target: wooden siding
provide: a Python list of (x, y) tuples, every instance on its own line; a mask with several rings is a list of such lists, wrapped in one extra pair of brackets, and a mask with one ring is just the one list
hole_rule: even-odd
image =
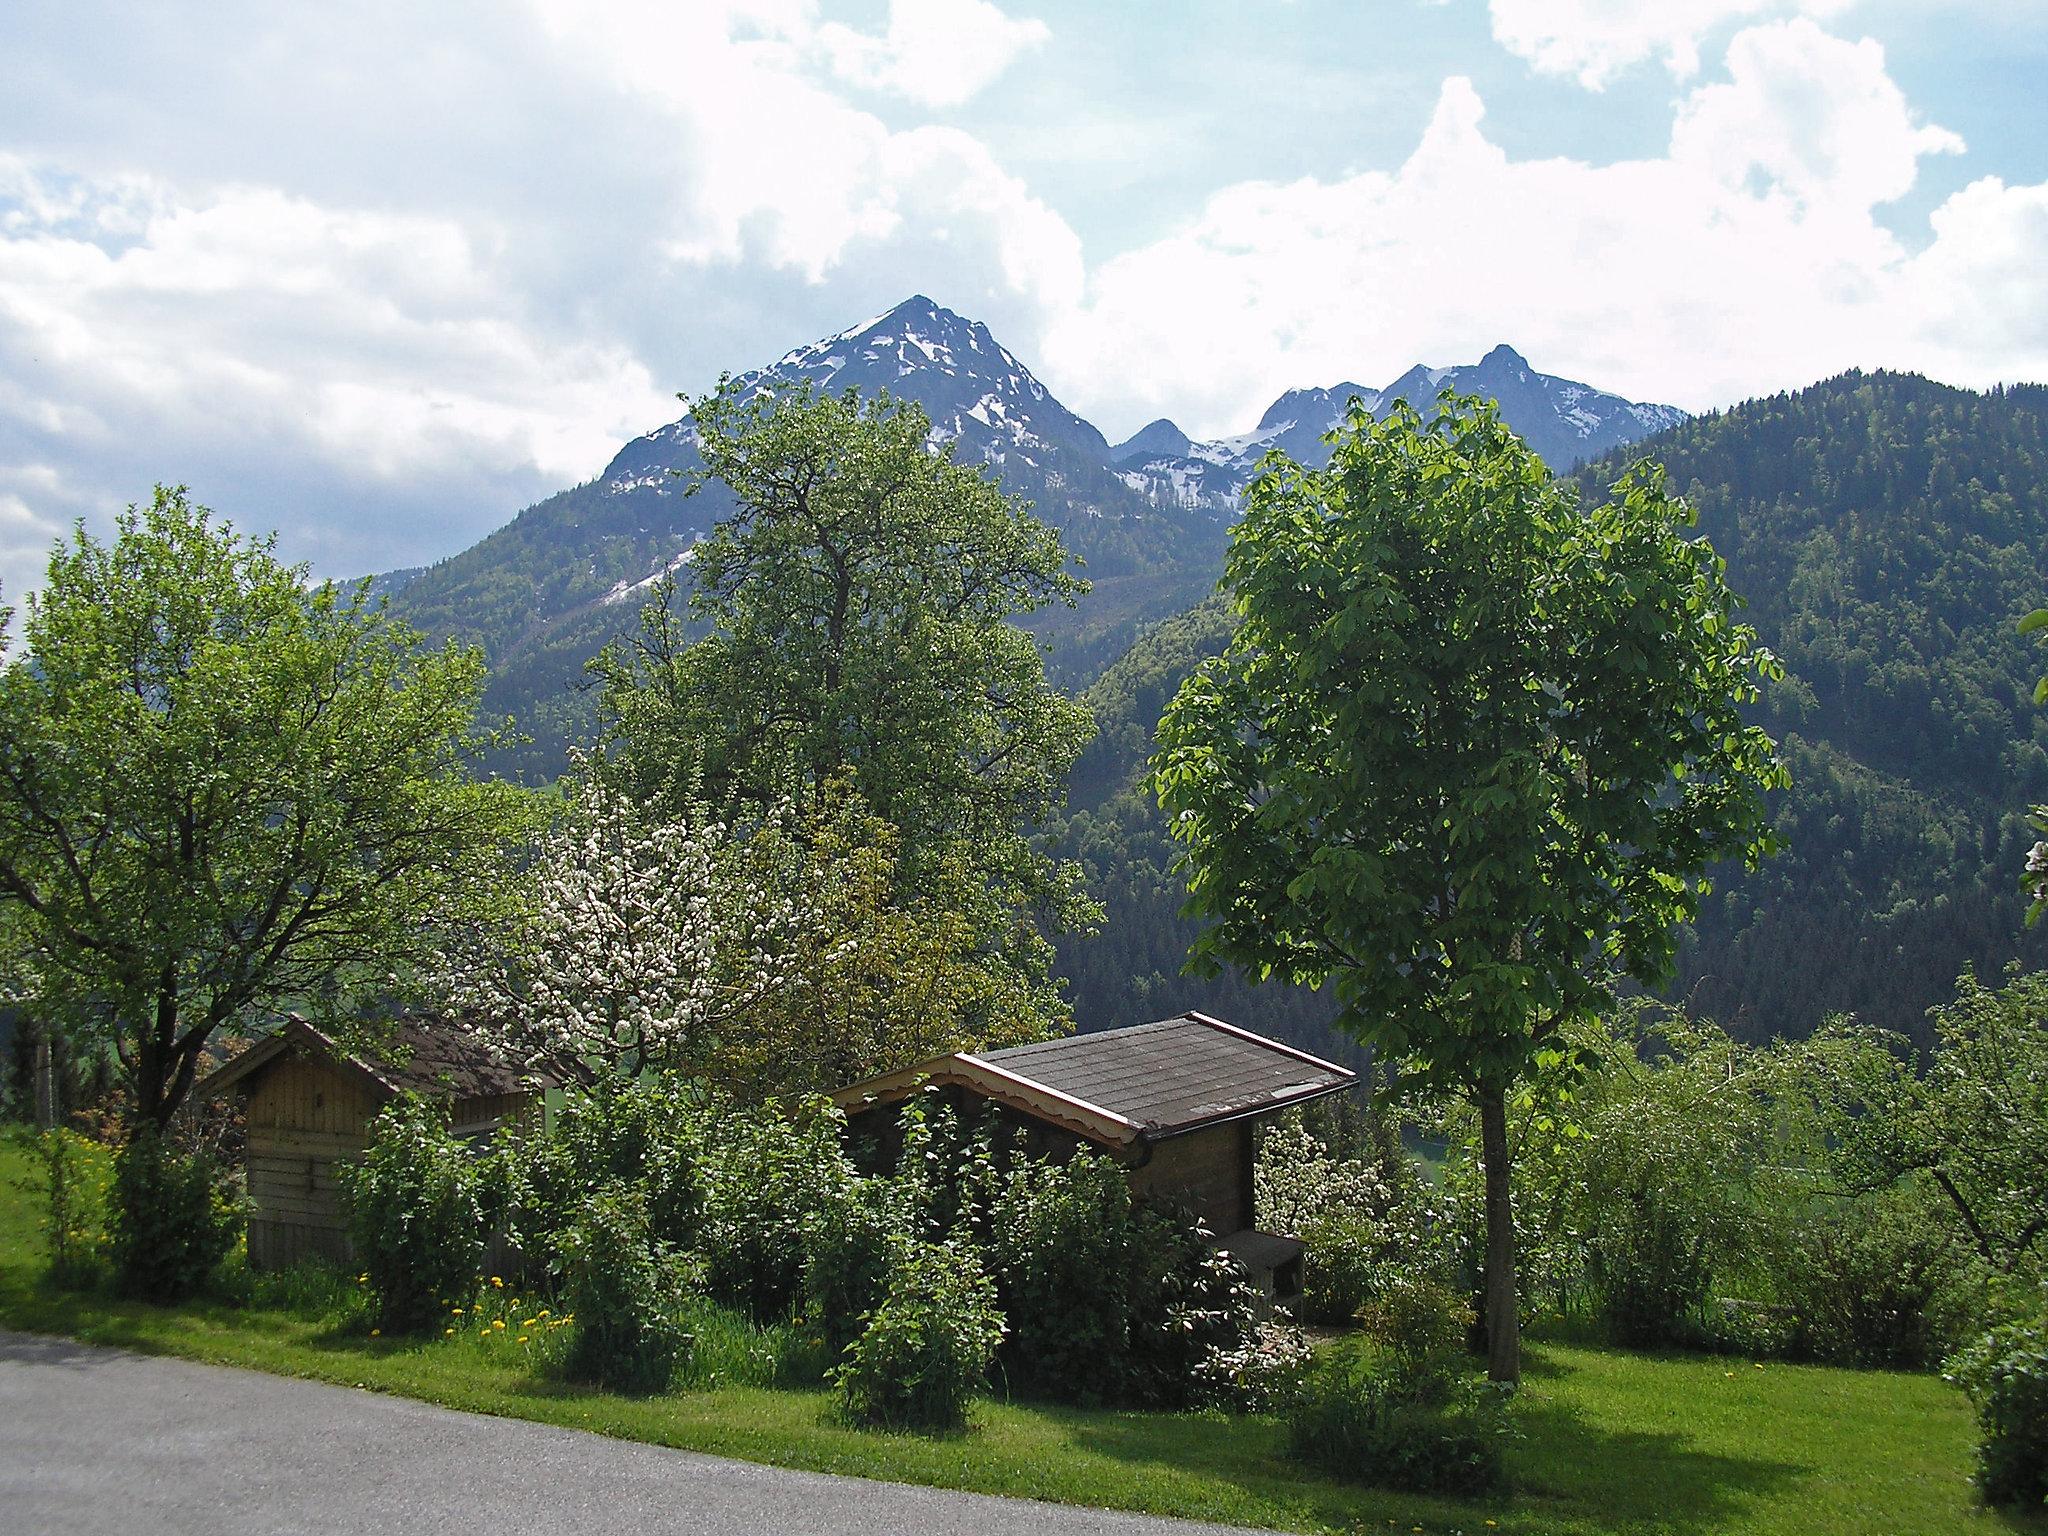
[(1148, 1160), (1130, 1170), (1132, 1191), (1181, 1204), (1200, 1216), (1217, 1236), (1231, 1235), (1252, 1225), (1252, 1192), (1248, 1175), (1249, 1122), (1234, 1122), (1153, 1143)]
[(354, 1074), (315, 1059), (292, 1056), (280, 1059), (255, 1077), (247, 1102), (247, 1180), (252, 1209), (249, 1227), (249, 1260), (255, 1269), (280, 1269), (312, 1255), (348, 1263), (352, 1257), (335, 1169), (336, 1163), (359, 1154), (368, 1142), (368, 1121), (379, 1106), (375, 1095)]

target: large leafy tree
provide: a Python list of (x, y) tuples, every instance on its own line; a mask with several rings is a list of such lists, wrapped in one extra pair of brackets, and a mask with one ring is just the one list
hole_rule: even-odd
[(421, 650), (415, 633), (388, 620), (363, 587), (309, 586), (303, 570), (279, 563), (270, 540), (243, 537), (178, 491), (159, 489), (148, 509), (129, 508), (109, 545), (80, 531), (53, 552), (44, 589), (28, 603), (21, 651), (0, 666), (0, 899), (13, 903), (33, 968), (38, 1011), (61, 1022), (74, 1042), (117, 1054), (138, 1125), (164, 1126), (186, 1097), (209, 1041), (226, 1026), (253, 1023), (287, 1005), (342, 1009), (360, 988), (383, 993), (420, 958), (427, 917), (450, 917), (494, 901), (506, 853), (525, 837), (533, 815), (526, 791), (471, 778), (469, 763), (491, 740), (474, 726), (483, 663), (472, 649)]
[(1252, 487), (1223, 578), (1240, 620), (1234, 640), (1183, 687), (1161, 723), (1154, 784), (1182, 847), (1190, 915), (1204, 921), (1190, 964), (1334, 986), (1342, 1025), (1437, 1086), (1469, 1094), (1479, 1110), (1485, 1177), (1488, 1368), (1498, 1380), (1520, 1374), (1505, 1104), (1536, 1066), (1568, 1052), (1565, 1024), (1608, 1003), (1617, 976), (1656, 981), (1670, 966), (1676, 928), (1694, 914), (1712, 863), (1766, 851), (1765, 792), (1784, 781), (1770, 739), (1740, 717), (1775, 664), (1740, 623), (1713, 551), (1683, 534), (1690, 516), (1653, 467), (1633, 469), (1602, 503), (1583, 507), (1484, 402), (1448, 399), (1427, 423), (1404, 405), (1379, 424), (1354, 408), (1322, 472), (1279, 460)]
[(929, 420), (912, 401), (817, 393), (807, 385), (766, 393), (728, 385), (692, 409), (705, 469), (698, 485), (728, 487), (735, 507), (692, 552), (687, 622), (664, 593), (647, 609), (637, 640), (600, 660), (609, 770), (643, 803), (677, 805), (701, 797), (734, 824), (784, 800), (807, 820), (835, 793), (849, 793), (891, 829), (892, 882), (903, 901), (956, 901), (989, 965), (1018, 985), (1005, 1005), (1024, 1021), (1063, 1018), (1043, 930), (1088, 919), (1072, 870), (1048, 858), (1034, 841), (1092, 727), (1087, 711), (1049, 686), (1036, 640), (1013, 621), (1047, 603), (1072, 602), (1084, 587), (1067, 569), (1059, 537), (980, 472), (933, 448)]

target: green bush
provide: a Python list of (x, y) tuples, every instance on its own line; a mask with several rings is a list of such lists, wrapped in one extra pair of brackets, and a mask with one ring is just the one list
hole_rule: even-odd
[(475, 1289), (487, 1233), (481, 1196), (482, 1174), (473, 1151), (450, 1131), (447, 1106), (409, 1093), (397, 1096), (372, 1122), (372, 1142), (360, 1159), (337, 1166), (337, 1179), (345, 1197), (356, 1258), (369, 1280), (378, 1327), (396, 1333), (415, 1333), (442, 1326), (449, 1307), (469, 1297)]
[(1133, 1207), (1126, 1252), (1127, 1360), (1118, 1399), (1128, 1404), (1168, 1409), (1190, 1408), (1203, 1399), (1211, 1358), (1240, 1352), (1254, 1336), (1263, 1301), (1234, 1260), (1214, 1249), (1207, 1228), (1178, 1210), (1139, 1202)]
[(891, 1179), (867, 1178), (854, 1181), (843, 1204), (835, 1211), (818, 1213), (806, 1235), (800, 1319), (807, 1334), (816, 1340), (828, 1359), (837, 1360), (866, 1327), (870, 1315), (886, 1296), (892, 1262), (892, 1240), (907, 1233), (910, 1222), (902, 1187)]
[(1682, 1186), (1646, 1183), (1611, 1190), (1609, 1200), (1597, 1210), (1587, 1254), (1588, 1277), (1599, 1317), (1616, 1343), (1633, 1347), (1678, 1343), (1693, 1338), (1714, 1278), (1697, 1213)]
[(681, 1297), (672, 1254), (653, 1238), (643, 1192), (631, 1186), (612, 1185), (591, 1195), (561, 1237), (555, 1258), (574, 1330), (566, 1368), (572, 1378), (624, 1392), (650, 1394), (667, 1390), (691, 1341), (677, 1320)]
[(1338, 1343), (1312, 1365), (1287, 1410), (1291, 1453), (1341, 1478), (1414, 1491), (1469, 1494), (1495, 1490), (1504, 1483), (1504, 1452), (1511, 1433), (1503, 1392), (1473, 1375), (1460, 1347), (1472, 1320), (1447, 1289), (1430, 1282), (1389, 1286), (1362, 1315), (1362, 1332)]
[(66, 1290), (89, 1290), (98, 1284), (106, 1269), (107, 1230), (107, 1196), (110, 1177), (105, 1147), (74, 1132), (60, 1128), (42, 1132), (28, 1142), (42, 1176), (39, 1192), (46, 1203), (42, 1223), (50, 1284)]
[(703, 1213), (696, 1246), (709, 1295), (744, 1309), (760, 1322), (789, 1317), (799, 1297), (808, 1243), (825, 1223), (843, 1220), (857, 1181), (842, 1140), (843, 1118), (827, 1099), (812, 1099), (785, 1108), (772, 1101), (759, 1109), (727, 1109), (708, 1131), (702, 1155)]
[(116, 1287), (124, 1295), (160, 1302), (181, 1301), (201, 1289), (236, 1242), (244, 1221), (242, 1205), (219, 1165), (209, 1155), (180, 1153), (153, 1129), (146, 1127), (135, 1132), (115, 1157), (110, 1254)]
[(1953, 1244), (1920, 1204), (1898, 1195), (1860, 1199), (1840, 1218), (1803, 1222), (1789, 1242), (1779, 1280), (1795, 1321), (1787, 1351), (1803, 1357), (1846, 1366), (1916, 1370), (1928, 1368), (1940, 1358), (1951, 1331), (1958, 1266)]
[(839, 1402), (850, 1422), (873, 1428), (956, 1431), (965, 1427), (968, 1401), (983, 1381), (1005, 1330), (994, 1287), (971, 1248), (900, 1238), (895, 1240), (886, 1295), (832, 1377)]
[(1360, 1210), (1337, 1208), (1310, 1218), (1298, 1234), (1308, 1246), (1304, 1256), (1303, 1291), (1295, 1310), (1307, 1321), (1335, 1325), (1349, 1324), (1371, 1297), (1380, 1282), (1379, 1223), (1379, 1219)]
[(1000, 1182), (988, 1218), (988, 1258), (1009, 1330), (1002, 1357), (1012, 1383), (1026, 1391), (1086, 1402), (1118, 1399), (1128, 1382), (1131, 1323), (1128, 1290), (1132, 1240), (1132, 1202), (1125, 1173), (1109, 1159), (1082, 1150), (1063, 1166), (1019, 1156)]
[(1962, 1386), (1972, 1399), (1980, 1432), (1975, 1480), (1986, 1503), (2039, 1510), (2048, 1504), (2048, 1305), (2041, 1305), (2029, 1316), (1996, 1326), (1949, 1362), (1948, 1378)]
[(702, 1182), (699, 1164), (711, 1117), (700, 1093), (681, 1081), (651, 1073), (635, 1079), (605, 1077), (588, 1089), (569, 1090), (545, 1127), (535, 1127), (503, 1143), (494, 1161), (494, 1176), (508, 1234), (521, 1251), (539, 1261), (555, 1252), (592, 1191), (606, 1186), (630, 1186), (641, 1190), (654, 1239), (682, 1251), (695, 1241), (701, 1220)]

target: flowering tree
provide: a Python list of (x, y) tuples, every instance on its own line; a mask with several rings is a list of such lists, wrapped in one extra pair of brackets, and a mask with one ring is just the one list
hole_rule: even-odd
[(651, 822), (617, 793), (594, 781), (581, 787), (569, 814), (544, 846), (524, 908), (501, 932), (469, 932), (445, 954), (446, 989), (467, 1023), (499, 1048), (528, 1061), (564, 1054), (599, 1061), (628, 1076), (650, 1065), (700, 1071), (722, 1026), (782, 983), (807, 915), (796, 892), (768, 890), (750, 879), (727, 826), (700, 813)]

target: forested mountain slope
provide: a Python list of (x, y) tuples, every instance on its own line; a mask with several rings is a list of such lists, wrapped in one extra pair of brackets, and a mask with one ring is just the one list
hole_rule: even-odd
[[(2048, 932), (2025, 930), (2017, 878), (2029, 841), (2024, 808), (2048, 795), (2048, 715), (2030, 702), (2044, 659), (2013, 629), (2019, 616), (2048, 598), (2048, 388), (1971, 393), (1910, 376), (1853, 374), (1686, 423), (1587, 467), (1580, 484), (1594, 496), (1638, 453), (1658, 458), (1700, 512), (1700, 530), (1728, 560), (1730, 583), (1789, 672), (1760, 714), (1782, 743), (1796, 782), (1775, 808), (1784, 850), (1755, 875), (1729, 869), (1682, 949), (1677, 993), (1746, 1034), (1803, 1033), (1836, 1010), (1916, 1033), (1966, 962), (1987, 974), (2011, 958), (2048, 963)], [(1213, 600), (1149, 633), (1088, 692), (1103, 734), (1075, 769), (1066, 843), (1083, 861), (1110, 914), (1102, 934), (1062, 950), (1084, 1029), (1172, 1006), (1207, 1006), (1309, 1043), (1333, 1010), (1311, 994), (1178, 976), (1188, 934), (1162, 822), (1137, 782), (1160, 710), (1189, 669), (1228, 641), (1229, 614)]]
[[(1245, 480), (1269, 446), (1313, 455), (1355, 388), (1292, 390), (1273, 405), (1258, 431), (1219, 443), (1192, 444), (1167, 422), (1114, 450), (1094, 426), (1066, 407), (982, 324), (915, 295), (879, 317), (798, 348), (732, 381), (742, 391), (804, 381), (833, 392), (854, 388), (872, 400), (880, 391), (918, 402), (957, 461), (985, 465), (1004, 487), (1056, 528), (1094, 587), (1075, 608), (1045, 609), (1028, 621), (1047, 645), (1049, 674), (1064, 687), (1079, 688), (1095, 677), (1149, 625), (1197, 602), (1212, 586)], [(611, 639), (631, 629), (654, 579), (686, 565), (689, 548), (731, 507), (720, 485), (685, 494), (700, 463), (694, 422), (686, 415), (627, 444), (598, 479), (539, 502), (465, 552), (425, 569), (379, 577), (396, 613), (437, 638), (451, 636), (483, 645), (491, 672), (484, 704), (494, 715), (513, 718), (532, 741), (491, 766), (537, 780), (561, 771), (567, 744), (588, 733), (593, 718), (584, 665)], [(1384, 410), (1397, 393), (1423, 407), (1443, 383), (1497, 396), (1510, 423), (1562, 467), (1607, 444), (1640, 437), (1680, 415), (1536, 372), (1505, 345), (1471, 368), (1411, 370), (1386, 391), (1362, 391), (1370, 409)], [(1148, 444), (1197, 456), (1149, 462)]]

